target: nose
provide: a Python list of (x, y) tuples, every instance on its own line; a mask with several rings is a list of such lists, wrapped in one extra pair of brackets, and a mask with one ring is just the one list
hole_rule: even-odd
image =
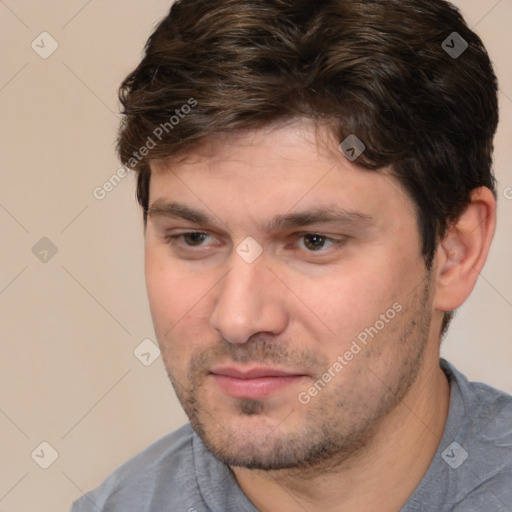
[(279, 282), (269, 269), (262, 254), (255, 262), (247, 263), (234, 251), (232, 259), (231, 269), (216, 289), (217, 293), (210, 319), (212, 327), (227, 341), (234, 344), (244, 344), (255, 334), (262, 333), (278, 334), (286, 328), (288, 320), (282, 288), (279, 287)]

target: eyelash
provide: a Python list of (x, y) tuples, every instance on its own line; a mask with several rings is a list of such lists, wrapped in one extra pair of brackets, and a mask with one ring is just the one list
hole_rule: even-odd
[[(165, 238), (166, 242), (172, 246), (178, 246), (178, 240), (188, 235), (202, 235), (211, 236), (207, 232), (197, 231), (192, 231), (190, 232), (186, 232), (174, 235), (166, 235)], [(330, 247), (338, 245), (342, 245), (346, 240), (337, 240), (326, 236), (319, 233), (311, 232), (303, 232), (294, 234), (294, 236), (300, 239), (309, 236), (313, 237), (315, 236), (320, 238), (327, 242), (330, 242), (334, 245)], [(325, 253), (329, 249), (325, 250), (320, 249), (316, 251), (314, 250), (306, 250), (307, 253), (312, 254), (321, 254)], [(198, 249), (204, 246), (193, 246), (185, 244), (184, 249)]]

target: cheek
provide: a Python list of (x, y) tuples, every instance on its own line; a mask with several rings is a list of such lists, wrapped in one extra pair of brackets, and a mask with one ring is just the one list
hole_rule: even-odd
[(187, 296), (190, 292), (190, 287), (186, 286), (185, 280), (179, 276), (179, 271), (170, 264), (168, 256), (166, 259), (164, 252), (160, 247), (156, 247), (148, 242), (146, 246), (145, 257), (145, 275), (147, 291), (151, 313), (156, 330), (164, 333), (168, 331), (185, 315), (186, 311)]
[(201, 343), (201, 339), (205, 339), (205, 331), (208, 327), (207, 312), (211, 298), (211, 285), (205, 276), (191, 274), (175, 263), (171, 263), (169, 258), (159, 250), (147, 246), (145, 258), (145, 268), (146, 284), (151, 314), (156, 334), (162, 351), (172, 352), (176, 355), (186, 350), (192, 350)]
[[(381, 260), (380, 265), (375, 257), (365, 265), (363, 262), (338, 267), (331, 278), (326, 278), (319, 282), (304, 284), (297, 295), (304, 298), (304, 302), (313, 314), (309, 313), (308, 318), (310, 318), (308, 329), (318, 333), (328, 330), (329, 334), (328, 339), (332, 340), (333, 350), (344, 350), (361, 333), (377, 325), (378, 331), (384, 330), (391, 334), (397, 327), (396, 317), (400, 316), (396, 310), (402, 310), (409, 294), (417, 283), (415, 277), (420, 273), (410, 271), (402, 265), (395, 265), (392, 260)], [(381, 329), (383, 321), (385, 326)]]

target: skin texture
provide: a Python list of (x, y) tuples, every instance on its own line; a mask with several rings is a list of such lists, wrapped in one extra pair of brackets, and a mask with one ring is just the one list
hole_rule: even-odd
[[(396, 510), (404, 504), (425, 473), (441, 439), (449, 404), (449, 385), (439, 366), (439, 335), (443, 312), (458, 307), (470, 293), (485, 258), (494, 228), (493, 197), (487, 189), (479, 189), (475, 203), (461, 219), (461, 229), (452, 228), (441, 245), (431, 272), (425, 268), (413, 204), (388, 171), (363, 171), (344, 157), (327, 132), (304, 119), (210, 141), (189, 155), (151, 163), (150, 210), (145, 236), (146, 278), (151, 313), (167, 372), (194, 429), (213, 453), (231, 467), (242, 489), (259, 510), (344, 510), (363, 509)], [(298, 375), (292, 383), (260, 399), (238, 398), (224, 392), (211, 372), (222, 365), (244, 369), (266, 366)], [(335, 206), (353, 214), (341, 221), (267, 230), (273, 216)], [(163, 215), (169, 201), (197, 209), (212, 218), (209, 224)], [(247, 248), (247, 236), (256, 240), (263, 252), (250, 264), (236, 250)], [(373, 327), (365, 345), (357, 341), (362, 332)], [(308, 390), (324, 377), (324, 384), (315, 393)]]

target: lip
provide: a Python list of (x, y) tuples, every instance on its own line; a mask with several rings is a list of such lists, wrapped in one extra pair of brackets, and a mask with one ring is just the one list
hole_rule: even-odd
[(218, 367), (211, 370), (211, 373), (240, 379), (252, 379), (266, 377), (283, 377), (298, 376), (299, 374), (293, 372), (270, 367), (253, 367), (248, 369), (224, 366), (226, 367)]
[(225, 393), (236, 398), (261, 399), (269, 396), (291, 385), (300, 381), (306, 376), (302, 374), (295, 373), (285, 370), (268, 367), (255, 367), (247, 369), (243, 368), (227, 367), (218, 367), (211, 371), (212, 378), (221, 389)]

